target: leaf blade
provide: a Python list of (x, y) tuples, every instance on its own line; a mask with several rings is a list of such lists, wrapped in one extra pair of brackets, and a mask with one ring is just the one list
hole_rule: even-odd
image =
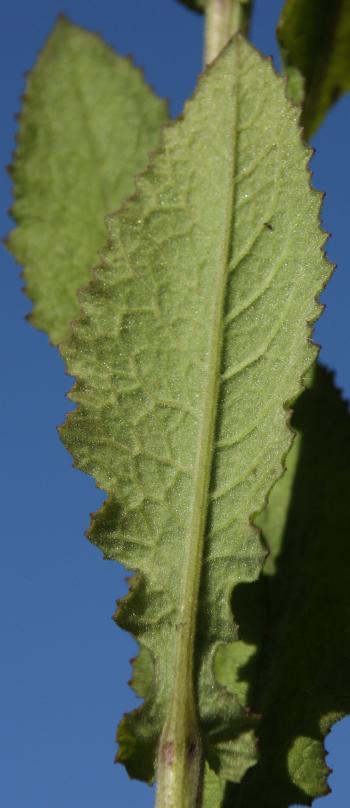
[(350, 89), (350, 60), (348, 44), (350, 35), (350, 5), (348, 0), (338, 0), (332, 3), (315, 0), (286, 0), (277, 31), (286, 71), (290, 79), (290, 91), (297, 103), (304, 101), (302, 120), (307, 137), (311, 136), (321, 123), (328, 110), (339, 97)]
[[(237, 780), (256, 759), (251, 727), (256, 722), (225, 682), (219, 683), (214, 672), (216, 654), (221, 645), (238, 639), (230, 609), (231, 590), (240, 582), (258, 577), (265, 551), (249, 518), (263, 506), (267, 492), (281, 472), (281, 459), (291, 443), (284, 404), (298, 394), (301, 379), (317, 350), (308, 343), (310, 324), (321, 311), (314, 298), (330, 273), (320, 250), (325, 239), (318, 226), (319, 196), (310, 190), (306, 166), (309, 155), (300, 141), (295, 110), (285, 101), (283, 85), (266, 62), (238, 35), (207, 73), (181, 121), (165, 131), (163, 148), (139, 182), (135, 196), (108, 222), (109, 246), (90, 286), (82, 295), (83, 314), (63, 352), (70, 371), (78, 380), (71, 397), (80, 405), (63, 429), (63, 438), (80, 468), (92, 474), (110, 497), (93, 523), (89, 536), (111, 558), (117, 558), (139, 572), (128, 598), (120, 606), (118, 621), (134, 633), (152, 658), (157, 686), (150, 689), (143, 708), (124, 720), (120, 735), (128, 741), (120, 754), (132, 775), (152, 779), (157, 744), (172, 711), (189, 713), (197, 699), (206, 755), (211, 767), (228, 779)], [(270, 381), (261, 413), (261, 397), (267, 377)], [(302, 216), (310, 223), (306, 240), (303, 235)], [(233, 739), (238, 734), (243, 742), (238, 748)]]
[(29, 77), (21, 120), (21, 125), (13, 169), (15, 202), (12, 213), (17, 223), (9, 238), (9, 247), (19, 262), (25, 265), (26, 292), (35, 304), (30, 318), (37, 327), (47, 332), (52, 342), (57, 344), (66, 336), (69, 324), (80, 312), (75, 292), (88, 281), (90, 268), (97, 262), (98, 251), (103, 247), (105, 230), (104, 217), (121, 203), (133, 190), (133, 175), (143, 169), (149, 152), (158, 145), (160, 128), (166, 117), (165, 104), (153, 96), (140, 74), (128, 60), (118, 56), (96, 36), (70, 23), (62, 16), (58, 21)]

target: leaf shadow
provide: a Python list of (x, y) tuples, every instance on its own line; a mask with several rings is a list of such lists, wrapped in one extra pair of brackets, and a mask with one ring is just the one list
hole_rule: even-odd
[[(350, 711), (350, 541), (349, 518), (350, 480), (350, 420), (347, 405), (334, 385), (332, 375), (318, 364), (313, 373), (313, 381), (296, 402), (292, 426), (300, 433), (293, 451), (299, 454), (289, 502), (279, 547), (273, 532), (269, 535), (268, 519), (262, 522), (265, 538), (272, 551), (263, 574), (255, 584), (240, 584), (233, 593), (232, 606), (242, 640), (257, 647), (257, 653), (240, 670), (238, 678), (248, 684), (248, 703), (253, 710), (263, 714), (259, 735), (259, 762), (245, 776), (240, 784), (227, 784), (221, 808), (241, 808), (252, 805), (262, 808), (288, 808), (293, 805), (311, 805), (313, 798), (329, 793), (327, 778), (329, 770), (324, 761), (323, 740), (332, 723)], [(286, 489), (279, 482), (272, 493), (268, 507), (282, 506)]]

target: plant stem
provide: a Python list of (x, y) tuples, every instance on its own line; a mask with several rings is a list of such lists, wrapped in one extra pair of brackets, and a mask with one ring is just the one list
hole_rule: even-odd
[[(157, 791), (156, 808), (199, 808), (201, 803), (203, 772), (202, 744), (197, 725), (197, 721), (191, 704), (189, 704), (189, 714), (184, 713), (181, 706), (177, 715), (174, 713), (164, 728), (159, 748), (157, 770)], [(185, 714), (185, 721), (181, 718)]]
[(232, 36), (239, 31), (247, 35), (248, 31), (251, 4), (250, 0), (207, 0), (206, 13), (205, 48), (205, 63), (209, 64), (216, 58)]

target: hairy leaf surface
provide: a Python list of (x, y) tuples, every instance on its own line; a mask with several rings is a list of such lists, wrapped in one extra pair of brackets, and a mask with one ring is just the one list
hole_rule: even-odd
[(278, 28), (278, 35), (289, 81), (289, 89), (292, 96), (298, 103), (303, 102), (302, 122), (307, 136), (313, 134), (331, 106), (341, 95), (350, 89), (350, 0), (286, 0)]
[(144, 168), (149, 152), (159, 144), (161, 124), (166, 116), (165, 104), (154, 96), (130, 61), (118, 56), (98, 38), (60, 18), (28, 80), (13, 171), (15, 200), (13, 214), (18, 226), (10, 236), (10, 247), (15, 256), (25, 267), (26, 291), (36, 306), (31, 317), (34, 324), (48, 333), (52, 342), (57, 344), (66, 336), (69, 322), (79, 314), (76, 289), (88, 282), (90, 269), (96, 262), (105, 237), (104, 216), (119, 206), (124, 197), (132, 192), (134, 174)]
[(181, 120), (165, 130), (163, 147), (139, 181), (136, 195), (108, 220), (109, 242), (93, 280), (82, 296), (82, 315), (63, 351), (70, 371), (78, 379), (71, 396), (79, 405), (63, 429), (63, 438), (80, 468), (93, 475), (110, 496), (91, 526), (90, 537), (110, 557), (137, 571), (128, 596), (119, 604), (118, 623), (134, 633), (143, 647), (136, 677), (140, 688), (143, 668), (148, 674), (144, 706), (124, 719), (120, 731), (120, 758), (133, 776), (151, 779), (161, 730), (174, 712), (180, 722), (198, 705), (200, 728), (209, 765), (228, 780), (239, 780), (255, 758), (251, 718), (224, 676), (217, 679), (216, 659), (226, 646), (234, 655), (239, 632), (230, 612), (233, 588), (258, 577), (265, 552), (250, 517), (261, 509), (270, 488), (282, 470), (281, 461), (291, 442), (286, 406), (300, 391), (300, 379), (316, 355), (309, 341), (310, 325), (321, 309), (315, 298), (330, 272), (321, 250), (324, 239), (319, 227), (320, 196), (309, 188), (308, 153), (300, 140), (296, 111), (285, 98), (283, 81), (274, 74), (272, 66), (238, 35), (207, 72)]

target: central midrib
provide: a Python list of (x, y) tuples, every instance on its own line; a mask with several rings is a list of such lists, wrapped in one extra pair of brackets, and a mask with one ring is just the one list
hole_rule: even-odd
[(234, 49), (232, 96), (232, 132), (231, 171), (226, 173), (231, 177), (225, 209), (227, 212), (224, 232), (222, 254), (216, 274), (217, 280), (217, 292), (214, 296), (209, 329), (210, 339), (208, 359), (208, 380), (198, 437), (199, 446), (194, 475), (195, 483), (191, 510), (192, 519), (187, 542), (183, 570), (180, 604), (174, 659), (175, 670), (171, 712), (174, 716), (174, 720), (179, 721), (181, 710), (193, 710), (193, 721), (198, 723), (197, 711), (194, 694), (193, 658), (197, 619), (199, 591), (207, 516), (207, 508), (213, 457), (222, 355), (225, 296), (231, 247), (235, 199), (234, 194), (234, 182), (236, 159), (236, 126), (238, 114), (238, 97), (239, 37), (236, 37)]

